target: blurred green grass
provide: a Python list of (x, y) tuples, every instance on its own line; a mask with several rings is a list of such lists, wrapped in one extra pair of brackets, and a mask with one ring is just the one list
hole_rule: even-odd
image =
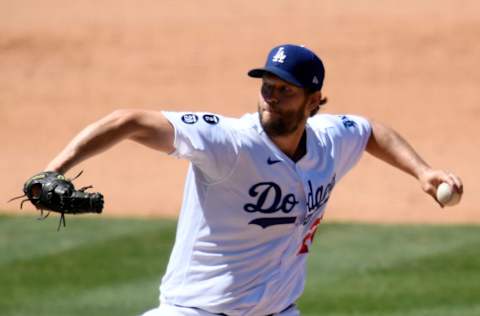
[[(175, 234), (175, 221), (160, 219), (115, 219), (95, 216), (67, 217), (67, 228), (56, 231), (57, 220), (53, 217), (39, 223), (33, 217), (0, 215), (0, 315), (137, 315), (158, 304), (158, 286), (169, 256)], [(436, 316), (443, 315), (480, 315), (480, 226), (384, 225), (337, 223), (323, 223), (317, 232), (308, 263), (308, 276), (305, 292), (298, 304), (303, 316), (390, 315)]]

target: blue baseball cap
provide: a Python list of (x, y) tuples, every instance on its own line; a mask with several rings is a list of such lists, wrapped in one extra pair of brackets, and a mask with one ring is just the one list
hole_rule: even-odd
[(315, 91), (320, 90), (323, 84), (325, 74), (324, 65), (318, 56), (310, 50), (302, 46), (288, 44), (284, 44), (273, 48), (268, 55), (264, 68), (256, 68), (249, 71), (248, 76), (256, 78), (261, 78), (266, 72), (274, 75), (285, 81), (297, 86)]

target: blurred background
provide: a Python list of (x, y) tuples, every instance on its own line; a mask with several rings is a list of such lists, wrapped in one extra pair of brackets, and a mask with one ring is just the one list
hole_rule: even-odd
[[(360, 114), (388, 124), (404, 135), (432, 166), (452, 170), (463, 178), (465, 189), (464, 199), (458, 207), (442, 210), (422, 191), (414, 179), (366, 155), (355, 169), (335, 189), (327, 214), (327, 220), (349, 220), (375, 222), (412, 222), (461, 223), (480, 222), (478, 207), (480, 200), (479, 170), (480, 66), (480, 4), (473, 0), (411, 0), (399, 1), (387, 0), (227, 1), (215, 0), (193, 1), (62, 1), (2, 0), (0, 4), (0, 166), (0, 209), (9, 213), (19, 213), (17, 203), (5, 203), (9, 198), (19, 194), (26, 179), (43, 168), (83, 127), (118, 108), (136, 108), (215, 112), (232, 117), (255, 111), (259, 82), (245, 75), (250, 68), (262, 65), (270, 48), (281, 43), (303, 44), (320, 54), (326, 66), (324, 93), (329, 99), (325, 112)], [(78, 185), (92, 184), (107, 197), (104, 215), (176, 216), (180, 203), (187, 163), (129, 142), (125, 142), (73, 169), (68, 176), (85, 169), (84, 175), (77, 180)]]

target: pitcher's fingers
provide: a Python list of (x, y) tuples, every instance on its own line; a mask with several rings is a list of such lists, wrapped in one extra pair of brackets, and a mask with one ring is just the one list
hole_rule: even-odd
[(453, 183), (454, 187), (458, 193), (462, 194), (463, 192), (463, 184), (460, 178), (454, 174), (450, 172), (449, 177)]
[(429, 184), (425, 186), (424, 186), (423, 190), (428, 194), (434, 198), (436, 201), (436, 187), (433, 185)]

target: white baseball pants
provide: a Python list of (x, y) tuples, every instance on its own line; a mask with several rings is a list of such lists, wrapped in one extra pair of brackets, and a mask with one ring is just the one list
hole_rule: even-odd
[[(168, 305), (162, 303), (159, 307), (148, 311), (140, 316), (218, 316), (218, 314), (213, 314), (199, 309)], [(300, 316), (300, 313), (294, 304), (293, 306), (282, 312), (274, 315), (277, 316)]]

